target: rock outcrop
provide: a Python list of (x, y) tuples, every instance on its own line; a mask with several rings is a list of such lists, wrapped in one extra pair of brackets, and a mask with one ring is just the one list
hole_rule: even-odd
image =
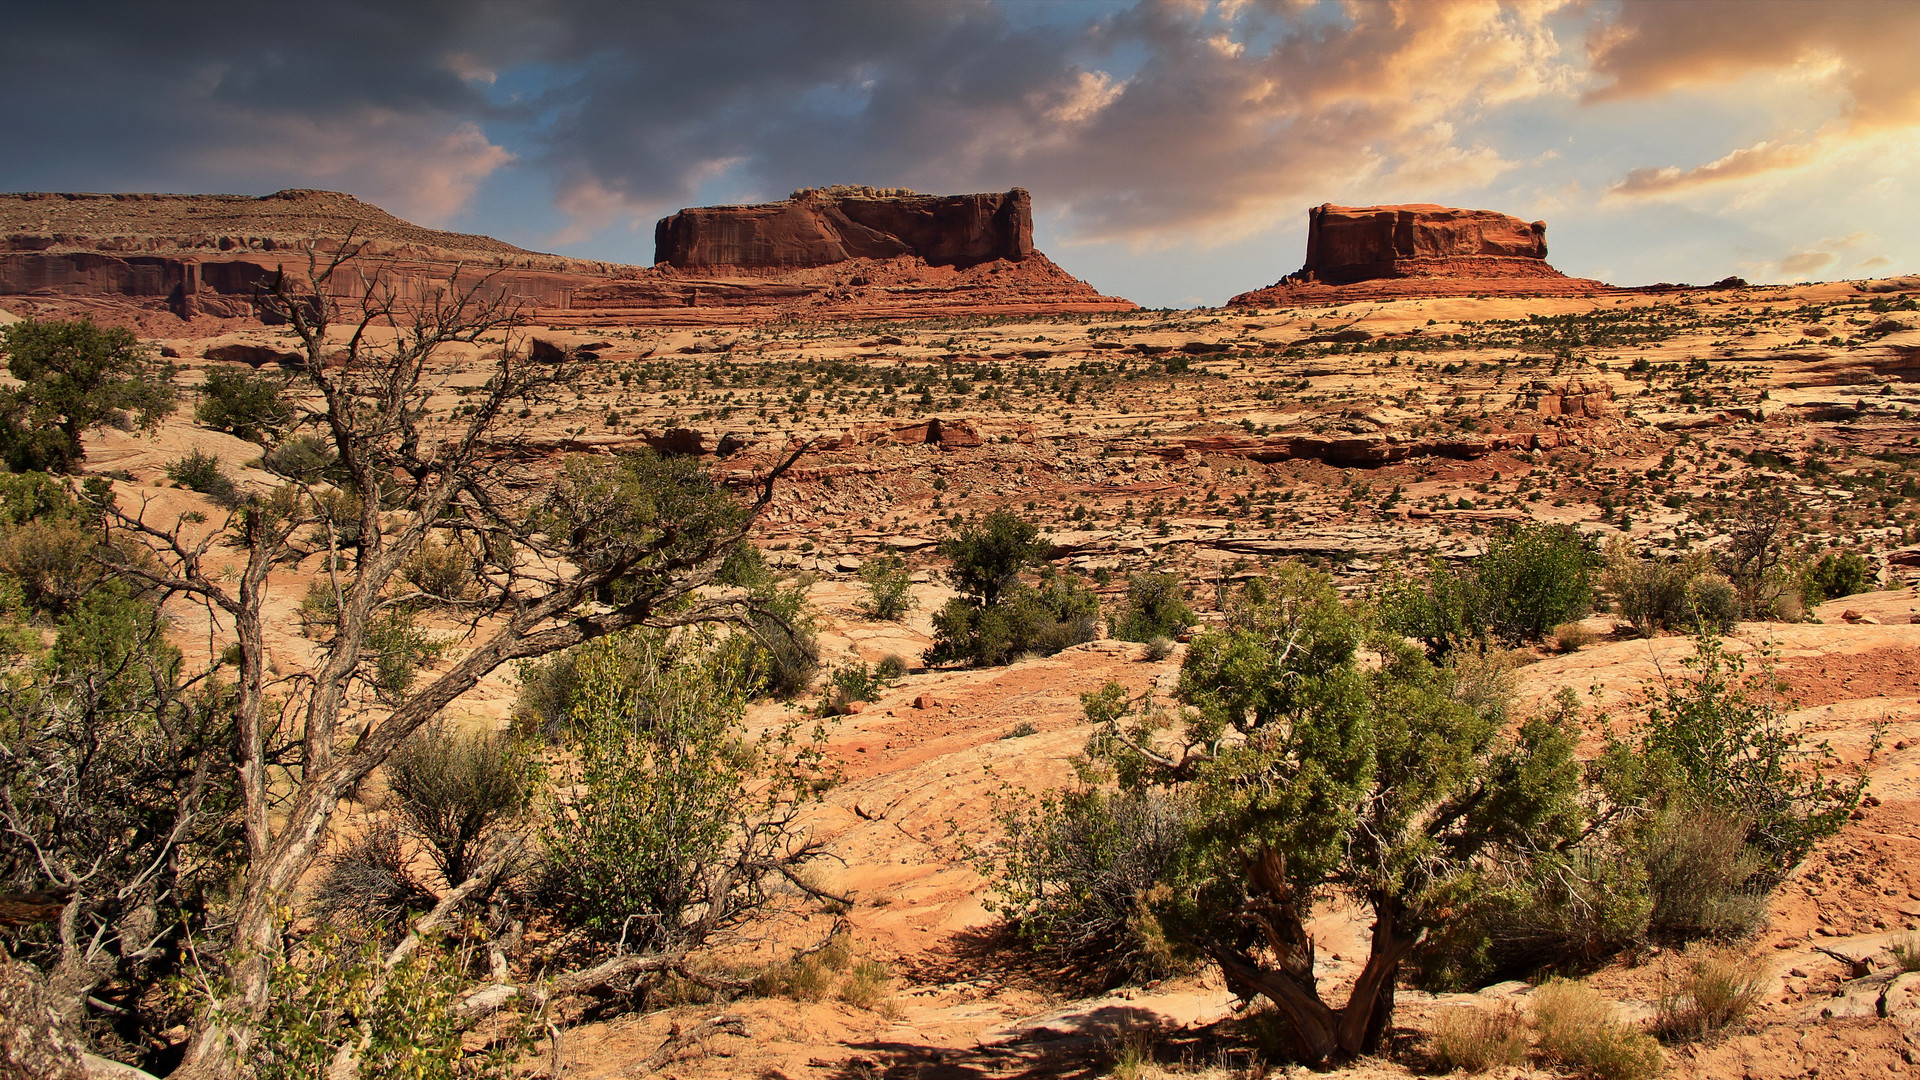
[(576, 293), (561, 323), (575, 326), (627, 324), (686, 325), (761, 321), (778, 318), (821, 319), (898, 318), (1134, 310), (1132, 302), (1105, 296), (1059, 268), (1033, 247), (1031, 197), (1021, 188), (1002, 193), (938, 196), (861, 188), (804, 190), (777, 204), (688, 208), (658, 222), (655, 266)]
[(1604, 283), (1566, 277), (1546, 262), (1545, 222), (1529, 222), (1493, 211), (1449, 208), (1428, 204), (1364, 207), (1344, 207), (1327, 204), (1310, 209), (1306, 261), (1300, 270), (1270, 287), (1234, 297), (1228, 307), (1254, 307), (1360, 299), (1468, 295), (1569, 295), (1611, 290)]
[(291, 189), (263, 197), (132, 194), (0, 194), (0, 296), (118, 301), (135, 308), (164, 308), (182, 316), (249, 317), (255, 285), (276, 272), (306, 275), (310, 246), (329, 254), (349, 242), (360, 245), (360, 257), (334, 280), (334, 292), (351, 297), (376, 284), (405, 302), (423, 299), (448, 286), (481, 283), (487, 293), (516, 300), (531, 309), (565, 309), (574, 290), (612, 277), (616, 266), (530, 252), (488, 237), (442, 232), (413, 225), (346, 194)]
[(408, 223), (346, 194), (292, 189), (265, 196), (0, 194), (0, 298), (19, 297), (54, 315), (75, 304), (108, 318), (248, 318), (257, 285), (277, 272), (305, 276), (311, 247), (326, 257), (351, 241), (361, 252), (331, 286), (341, 299), (357, 300), (370, 286), (410, 304), (452, 289), (478, 285), (484, 294), (519, 303), (530, 317), (555, 325), (700, 325), (788, 319), (855, 319), (1118, 311), (1135, 309), (1069, 275), (1033, 248), (1031, 201), (1026, 191), (939, 197), (859, 187), (803, 191), (778, 204), (689, 208), (660, 221), (656, 233), (658, 264), (648, 269), (530, 252), (488, 237), (436, 231)]
[(1017, 188), (1004, 193), (943, 196), (869, 194), (864, 190), (802, 190), (786, 201), (771, 204), (688, 208), (661, 220), (655, 228), (655, 262), (683, 270), (781, 270), (825, 266), (854, 259), (918, 257), (930, 265), (966, 267), (995, 260), (1022, 260), (1033, 254), (1030, 193)]

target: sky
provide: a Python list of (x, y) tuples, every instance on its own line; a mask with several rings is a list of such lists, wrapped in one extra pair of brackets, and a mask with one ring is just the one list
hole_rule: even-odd
[(654, 221), (684, 206), (777, 200), (802, 187), (849, 183), (944, 193), (1030, 189), (1038, 248), (1103, 291), (1155, 307), (1213, 306), (1300, 268), (1309, 206), (1424, 202), (1492, 210), (1548, 223), (1549, 260), (1565, 273), (1617, 283), (1829, 280), (1920, 273), (1920, 4), (1898, 0), (1580, 0), (1320, 3), (1312, 0), (704, 0), (695, 3), (466, 0), (135, 3), (11, 2), (0, 82), (0, 190), (264, 194), (290, 187), (343, 190), (422, 225), (492, 235), (532, 250), (650, 264)]

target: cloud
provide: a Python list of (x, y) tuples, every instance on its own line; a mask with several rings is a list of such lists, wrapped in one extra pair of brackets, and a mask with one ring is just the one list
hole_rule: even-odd
[(1913, 43), (1920, 38), (1920, 6), (1869, 0), (1748, 0), (1736, 3), (1676, 3), (1669, 0), (1623, 0), (1616, 17), (1591, 29), (1587, 42), (1592, 74), (1602, 82), (1585, 95), (1592, 102), (1652, 98), (1683, 89), (1731, 88), (1747, 77), (1764, 74), (1776, 83), (1802, 83), (1798, 98), (1831, 97), (1833, 114), (1811, 138), (1797, 139), (1787, 131), (1693, 168), (1674, 166), (1632, 169), (1610, 192), (1629, 197), (1659, 196), (1801, 168), (1886, 132), (1920, 126), (1920, 65), (1913, 64)]
[(1609, 188), (1610, 193), (1627, 196), (1643, 196), (1671, 193), (1714, 183), (1758, 175), (1779, 169), (1798, 167), (1815, 158), (1816, 148), (1809, 144), (1782, 144), (1764, 141), (1735, 151), (1712, 162), (1686, 170), (1675, 167), (1633, 169), (1622, 181)]
[(1825, 251), (1802, 251), (1785, 256), (1776, 264), (1781, 273), (1791, 276), (1805, 276), (1831, 265), (1837, 261), (1837, 254)]

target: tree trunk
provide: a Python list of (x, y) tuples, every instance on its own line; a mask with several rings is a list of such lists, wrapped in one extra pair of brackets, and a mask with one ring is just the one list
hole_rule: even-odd
[(1269, 999), (1289, 1022), (1296, 1055), (1302, 1063), (1315, 1066), (1342, 1063), (1378, 1050), (1392, 1017), (1395, 1001), (1395, 983), (1402, 960), (1425, 936), (1425, 930), (1410, 934), (1399, 931), (1394, 904), (1378, 903), (1369, 956), (1344, 1006), (1334, 1010), (1320, 999), (1310, 964), (1302, 977), (1291, 972), (1264, 967), (1245, 954), (1223, 949), (1214, 952), (1230, 988), (1248, 996), (1256, 993)]

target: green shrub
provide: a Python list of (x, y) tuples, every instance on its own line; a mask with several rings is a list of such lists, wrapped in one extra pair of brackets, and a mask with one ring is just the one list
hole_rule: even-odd
[(466, 1051), (457, 993), (469, 980), (459, 957), (435, 942), (417, 949), (389, 971), (374, 943), (353, 945), (332, 928), (321, 927), (276, 961), (262, 1013), (249, 1021), (256, 1036), (246, 1057), (247, 1075), (264, 1080), (307, 1080), (328, 1074), (344, 1046), (353, 1048), (359, 1075), (434, 1080), (503, 1080), (517, 1074), (512, 1063), (529, 1051), (540, 1028), (537, 1016), (510, 1021), (475, 1052)]
[(1748, 840), (1750, 822), (1724, 809), (1696, 804), (1686, 797), (1675, 797), (1658, 807), (1645, 821), (1629, 830), (1631, 851), (1645, 865), (1650, 907), (1647, 931), (1662, 940), (1685, 941), (1703, 937), (1730, 938), (1743, 935), (1759, 925), (1767, 906), (1766, 858)]
[(210, 369), (201, 388), (202, 398), (195, 410), (195, 420), (204, 426), (263, 444), (293, 419), (293, 409), (282, 397), (286, 388), (286, 379), (230, 368)]
[(279, 476), (305, 483), (315, 483), (336, 460), (336, 454), (328, 441), (317, 435), (303, 434), (288, 438), (275, 445), (263, 455), (262, 463), (267, 470)]
[(875, 555), (862, 565), (859, 574), (867, 589), (867, 594), (861, 606), (861, 614), (867, 618), (886, 621), (897, 621), (915, 606), (911, 577), (905, 560), (897, 555)]
[(983, 607), (956, 596), (934, 614), (934, 644), (926, 655), (927, 662), (935, 664), (960, 661), (979, 666), (1004, 665), (1026, 654), (1049, 655), (1076, 644), (1098, 639), (1100, 628), (1098, 598), (1080, 578), (1065, 575), (1049, 575), (1037, 588), (1018, 581), (1001, 591), (998, 602)]
[(534, 774), (524, 751), (510, 739), (494, 733), (460, 733), (437, 721), (416, 731), (388, 760), (385, 771), (392, 798), (390, 808), (421, 843), (448, 888), (461, 884), (478, 868), (487, 843), (521, 817), (533, 795)]
[(743, 541), (730, 552), (719, 576), (721, 583), (745, 589), (750, 599), (749, 624), (731, 637), (724, 647), (739, 660), (752, 694), (790, 700), (808, 691), (820, 662), (814, 619), (805, 597), (807, 582), (804, 578), (787, 585), (781, 584), (756, 546)]
[(126, 328), (100, 328), (90, 321), (43, 321), (25, 319), (0, 328), (0, 353), (7, 357), (8, 371), (19, 385), (0, 389), (0, 455), (10, 470), (64, 472), (82, 457), (81, 433), (101, 426), (152, 428), (174, 410), (174, 366), (153, 361), (150, 349)]
[(1129, 576), (1127, 597), (1122, 608), (1113, 616), (1111, 632), (1116, 639), (1146, 643), (1156, 638), (1174, 638), (1194, 623), (1194, 615), (1184, 601), (1184, 590), (1177, 576), (1169, 573), (1140, 572)]
[(793, 879), (818, 847), (801, 841), (792, 824), (798, 808), (826, 786), (819, 728), (808, 739), (795, 722), (750, 739), (741, 728), (749, 687), (737, 663), (704, 634), (673, 641), (660, 631), (632, 630), (575, 647), (571, 725), (576, 766), (546, 827), (546, 891), (557, 913), (591, 940), (618, 944), (631, 953), (683, 951), (697, 947), (768, 901), (772, 881)]
[(1833, 599), (1861, 592), (1867, 587), (1870, 571), (1867, 561), (1862, 555), (1851, 552), (1827, 552), (1804, 568), (1801, 573), (1801, 592), (1806, 606), (1812, 606)]
[(1491, 538), (1486, 553), (1459, 568), (1435, 561), (1423, 574), (1392, 578), (1383, 589), (1376, 609), (1383, 628), (1419, 641), (1438, 657), (1475, 640), (1489, 639), (1510, 647), (1543, 639), (1554, 626), (1586, 616), (1591, 607), (1599, 559), (1585, 539), (1570, 526), (1535, 524), (1511, 528)]
[(1185, 840), (1185, 814), (1179, 805), (1160, 791), (1113, 791), (1084, 785), (1000, 809), (1003, 844), (982, 862), (995, 881), (991, 909), (1003, 915), (1027, 945), (1054, 960), (1088, 966), (1108, 982), (1126, 978), (1155, 978), (1175, 967), (1173, 952), (1147, 902), (1178, 856)]
[(182, 486), (210, 497), (216, 504), (230, 508), (238, 505), (240, 497), (237, 485), (224, 471), (219, 458), (196, 449), (166, 466), (168, 478)]
[(888, 681), (863, 662), (855, 661), (836, 668), (829, 674), (821, 705), (822, 713), (830, 715), (844, 714), (853, 702), (874, 702), (886, 688)]
[(456, 604), (470, 599), (479, 592), (479, 583), (475, 568), (476, 562), (473, 553), (456, 541), (448, 544), (430, 536), (402, 563), (400, 576), (430, 602)]
[(1839, 760), (1828, 744), (1811, 744), (1787, 718), (1792, 704), (1781, 699), (1768, 654), (1761, 653), (1758, 667), (1750, 671), (1747, 657), (1727, 652), (1717, 637), (1701, 635), (1685, 665), (1688, 675), (1653, 686), (1639, 705), (1645, 718), (1629, 734), (1629, 743), (1614, 743), (1608, 754), (1617, 763), (1629, 760), (1646, 799), (1681, 798), (1746, 824), (1747, 840), (1761, 855), (1764, 875), (1780, 875), (1800, 860), (1816, 841), (1837, 832), (1865, 794), (1865, 776), (1847, 782), (1834, 775)]

